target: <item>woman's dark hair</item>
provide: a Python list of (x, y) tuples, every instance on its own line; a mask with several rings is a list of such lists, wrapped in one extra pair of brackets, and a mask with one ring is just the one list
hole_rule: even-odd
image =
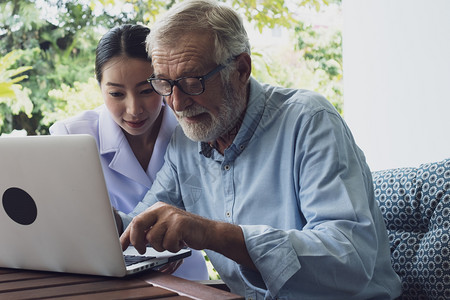
[(131, 58), (137, 58), (151, 61), (147, 55), (145, 42), (147, 36), (150, 32), (150, 28), (140, 25), (125, 24), (113, 28), (103, 35), (98, 44), (96, 51), (95, 70), (96, 78), (99, 83), (101, 82), (103, 69), (104, 64), (114, 57), (125, 56)]

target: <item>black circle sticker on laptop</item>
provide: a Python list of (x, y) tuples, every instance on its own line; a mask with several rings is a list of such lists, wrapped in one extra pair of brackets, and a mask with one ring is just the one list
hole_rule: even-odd
[(30, 225), (36, 220), (37, 216), (37, 207), (35, 202), (29, 194), (20, 188), (14, 187), (9, 188), (3, 193), (2, 200), (3, 207), (8, 216), (14, 221), (20, 224), (25, 225)]

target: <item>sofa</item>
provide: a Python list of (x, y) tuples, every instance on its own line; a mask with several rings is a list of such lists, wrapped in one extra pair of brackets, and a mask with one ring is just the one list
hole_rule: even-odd
[(403, 292), (400, 299), (450, 299), (450, 158), (438, 162), (426, 163), (416, 167), (399, 168), (372, 172), (375, 196), (384, 218), (389, 238), (391, 254), (391, 260), (394, 268), (401, 278)]

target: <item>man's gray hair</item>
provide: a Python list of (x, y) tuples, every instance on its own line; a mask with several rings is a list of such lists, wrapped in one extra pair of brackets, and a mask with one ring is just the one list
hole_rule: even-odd
[(213, 60), (218, 64), (225, 64), (227, 60), (244, 52), (250, 54), (250, 45), (247, 33), (244, 27), (242, 19), (232, 8), (212, 0), (186, 0), (175, 5), (152, 26), (151, 32), (147, 38), (147, 50), (150, 55), (153, 48), (157, 43), (159, 47), (166, 48), (175, 47), (180, 37), (190, 33), (211, 33), (214, 40), (214, 47)]

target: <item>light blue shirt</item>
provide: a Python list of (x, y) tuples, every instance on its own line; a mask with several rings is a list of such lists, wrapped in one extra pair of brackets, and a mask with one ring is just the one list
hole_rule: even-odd
[(242, 228), (248, 252), (259, 272), (252, 271), (213, 251), (207, 253), (217, 271), (232, 291), (249, 299), (391, 299), (401, 295), (400, 280), (392, 268), (385, 225), (373, 194), (372, 176), (362, 152), (355, 143), (349, 129), (339, 114), (327, 100), (314, 92), (279, 88), (260, 84), (251, 78), (248, 107), (241, 127), (233, 143), (222, 155), (205, 143), (197, 143), (188, 139), (178, 126), (166, 152), (166, 161), (150, 191), (129, 216), (134, 216), (159, 200), (175, 205), (193, 213), (215, 220), (237, 224)]
[[(50, 127), (50, 134), (55, 135), (78, 134), (88, 134), (93, 136), (97, 142), (103, 171), (111, 203), (115, 208), (124, 213), (130, 213), (142, 199), (152, 185), (157, 173), (163, 165), (165, 151), (175, 128), (178, 124), (173, 112), (165, 105), (163, 109), (163, 118), (151, 158), (147, 170), (143, 169), (134, 154), (122, 130), (112, 118), (106, 107), (103, 105), (94, 110), (89, 110), (67, 119), (57, 122)], [(207, 280), (209, 277), (205, 261), (200, 251), (193, 251), (192, 256), (185, 259), (182, 265), (176, 271), (173, 275), (192, 280)]]

